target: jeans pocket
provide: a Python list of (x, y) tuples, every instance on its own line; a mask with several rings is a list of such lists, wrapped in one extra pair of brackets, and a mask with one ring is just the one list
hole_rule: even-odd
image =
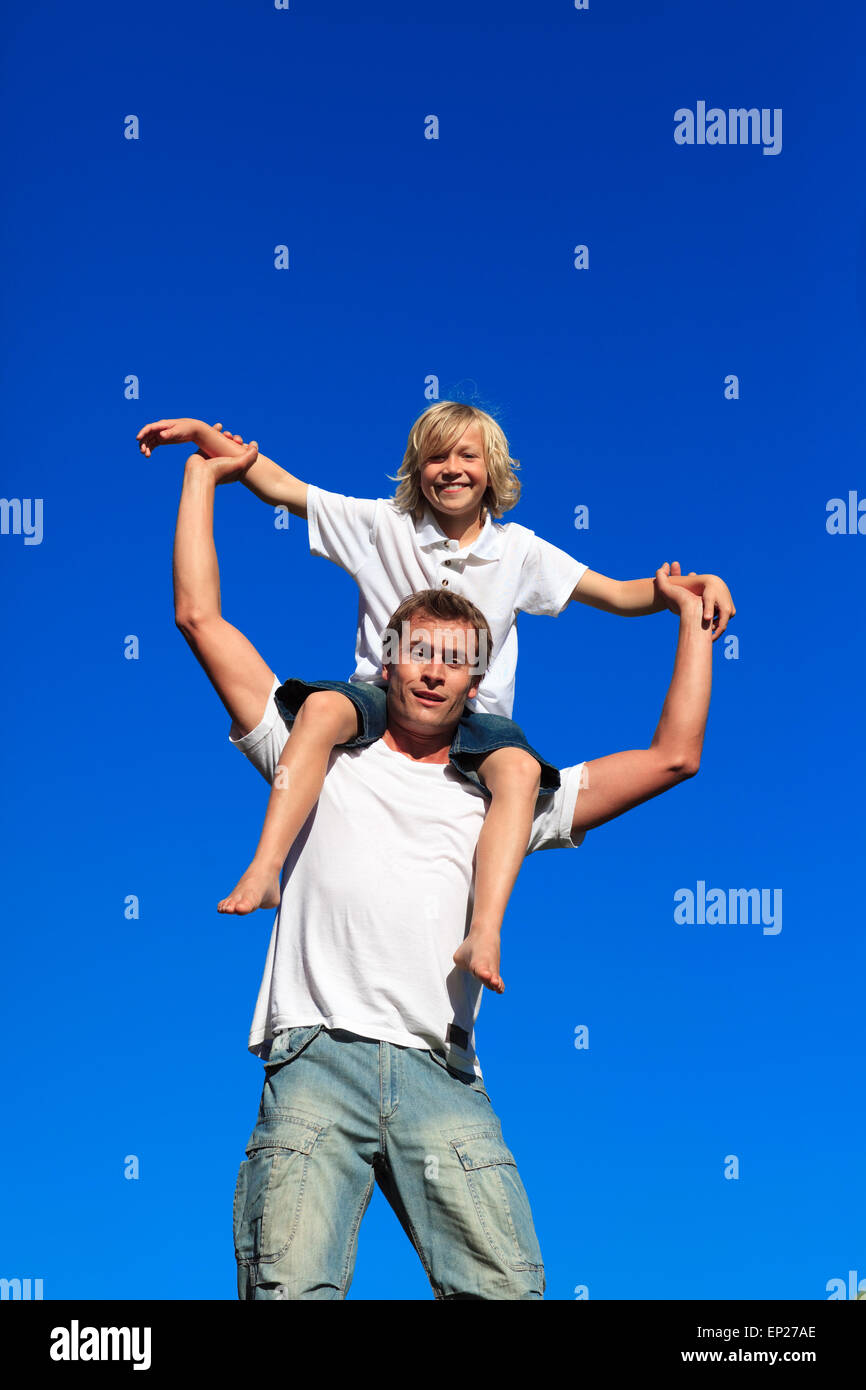
[(235, 1255), (239, 1265), (276, 1261), (288, 1250), (297, 1230), (312, 1157), (329, 1123), (309, 1113), (284, 1109), (261, 1114), (246, 1149), (247, 1159), (241, 1163), (236, 1185), (233, 1207)]
[(267, 1057), (263, 1059), (263, 1065), (268, 1076), (272, 1075), (278, 1068), (295, 1059), (315, 1038), (323, 1029), (324, 1023), (285, 1028), (272, 1039), (270, 1051)]
[(474, 1130), (451, 1139), (451, 1144), (463, 1168), (475, 1211), (487, 1241), (498, 1262), (511, 1270), (542, 1270), (542, 1259), (526, 1192), (519, 1175), (515, 1159), (497, 1129)]
[(482, 1078), (475, 1073), (464, 1071), (449, 1064), (444, 1053), (427, 1049), (429, 1056), (448, 1074), (465, 1086), (481, 1094), (490, 1104), (490, 1098), (483, 1083)]

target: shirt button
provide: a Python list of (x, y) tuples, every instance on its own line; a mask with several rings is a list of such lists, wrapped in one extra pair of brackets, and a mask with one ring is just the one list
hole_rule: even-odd
[(448, 585), (448, 580), (444, 578), (441, 580), (442, 586), (447, 587)]

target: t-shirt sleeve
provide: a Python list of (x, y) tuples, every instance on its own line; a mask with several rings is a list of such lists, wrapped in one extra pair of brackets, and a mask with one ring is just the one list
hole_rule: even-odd
[(533, 532), (529, 532), (529, 543), (521, 571), (521, 578), (515, 609), (533, 614), (555, 616), (563, 610), (577, 584), (588, 567), (561, 549), (539, 537)]
[(375, 549), (378, 499), (354, 498), (307, 485), (307, 517), (310, 552), (314, 555), (330, 559), (355, 577)]
[(275, 703), (274, 694), (283, 682), (275, 678), (262, 720), (255, 728), (237, 740), (229, 734), (230, 742), (243, 753), (268, 782), (272, 784), (281, 753), (289, 735), (289, 731)]
[(574, 765), (560, 771), (561, 784), (558, 790), (538, 798), (527, 850), (527, 854), (540, 850), (559, 847), (568, 848), (581, 846), (586, 833), (585, 829), (572, 832), (573, 817), (585, 763)]

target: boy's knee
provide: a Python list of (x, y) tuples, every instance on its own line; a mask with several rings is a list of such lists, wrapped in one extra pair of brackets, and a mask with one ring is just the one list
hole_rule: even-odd
[(319, 736), (333, 743), (345, 742), (355, 737), (360, 731), (360, 713), (353, 701), (339, 691), (320, 690), (311, 692), (302, 703), (294, 721), (296, 726), (301, 726), (308, 735)]
[(488, 754), (479, 765), (479, 775), (487, 788), (494, 796), (502, 792), (534, 798), (538, 795), (541, 776), (541, 765), (533, 755), (520, 748), (505, 747)]

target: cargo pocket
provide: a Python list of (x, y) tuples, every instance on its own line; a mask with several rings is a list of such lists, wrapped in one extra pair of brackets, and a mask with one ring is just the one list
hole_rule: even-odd
[(239, 1266), (277, 1261), (289, 1249), (298, 1228), (311, 1161), (330, 1122), (306, 1112), (283, 1109), (262, 1112), (246, 1149), (247, 1159), (241, 1164), (236, 1185), (233, 1209), (235, 1253)]
[(500, 1264), (514, 1271), (524, 1270), (537, 1271), (542, 1270), (542, 1261), (528, 1200), (514, 1157), (497, 1130), (490, 1129), (468, 1133), (452, 1139), (451, 1144), (462, 1166), (477, 1216), (488, 1243)]

